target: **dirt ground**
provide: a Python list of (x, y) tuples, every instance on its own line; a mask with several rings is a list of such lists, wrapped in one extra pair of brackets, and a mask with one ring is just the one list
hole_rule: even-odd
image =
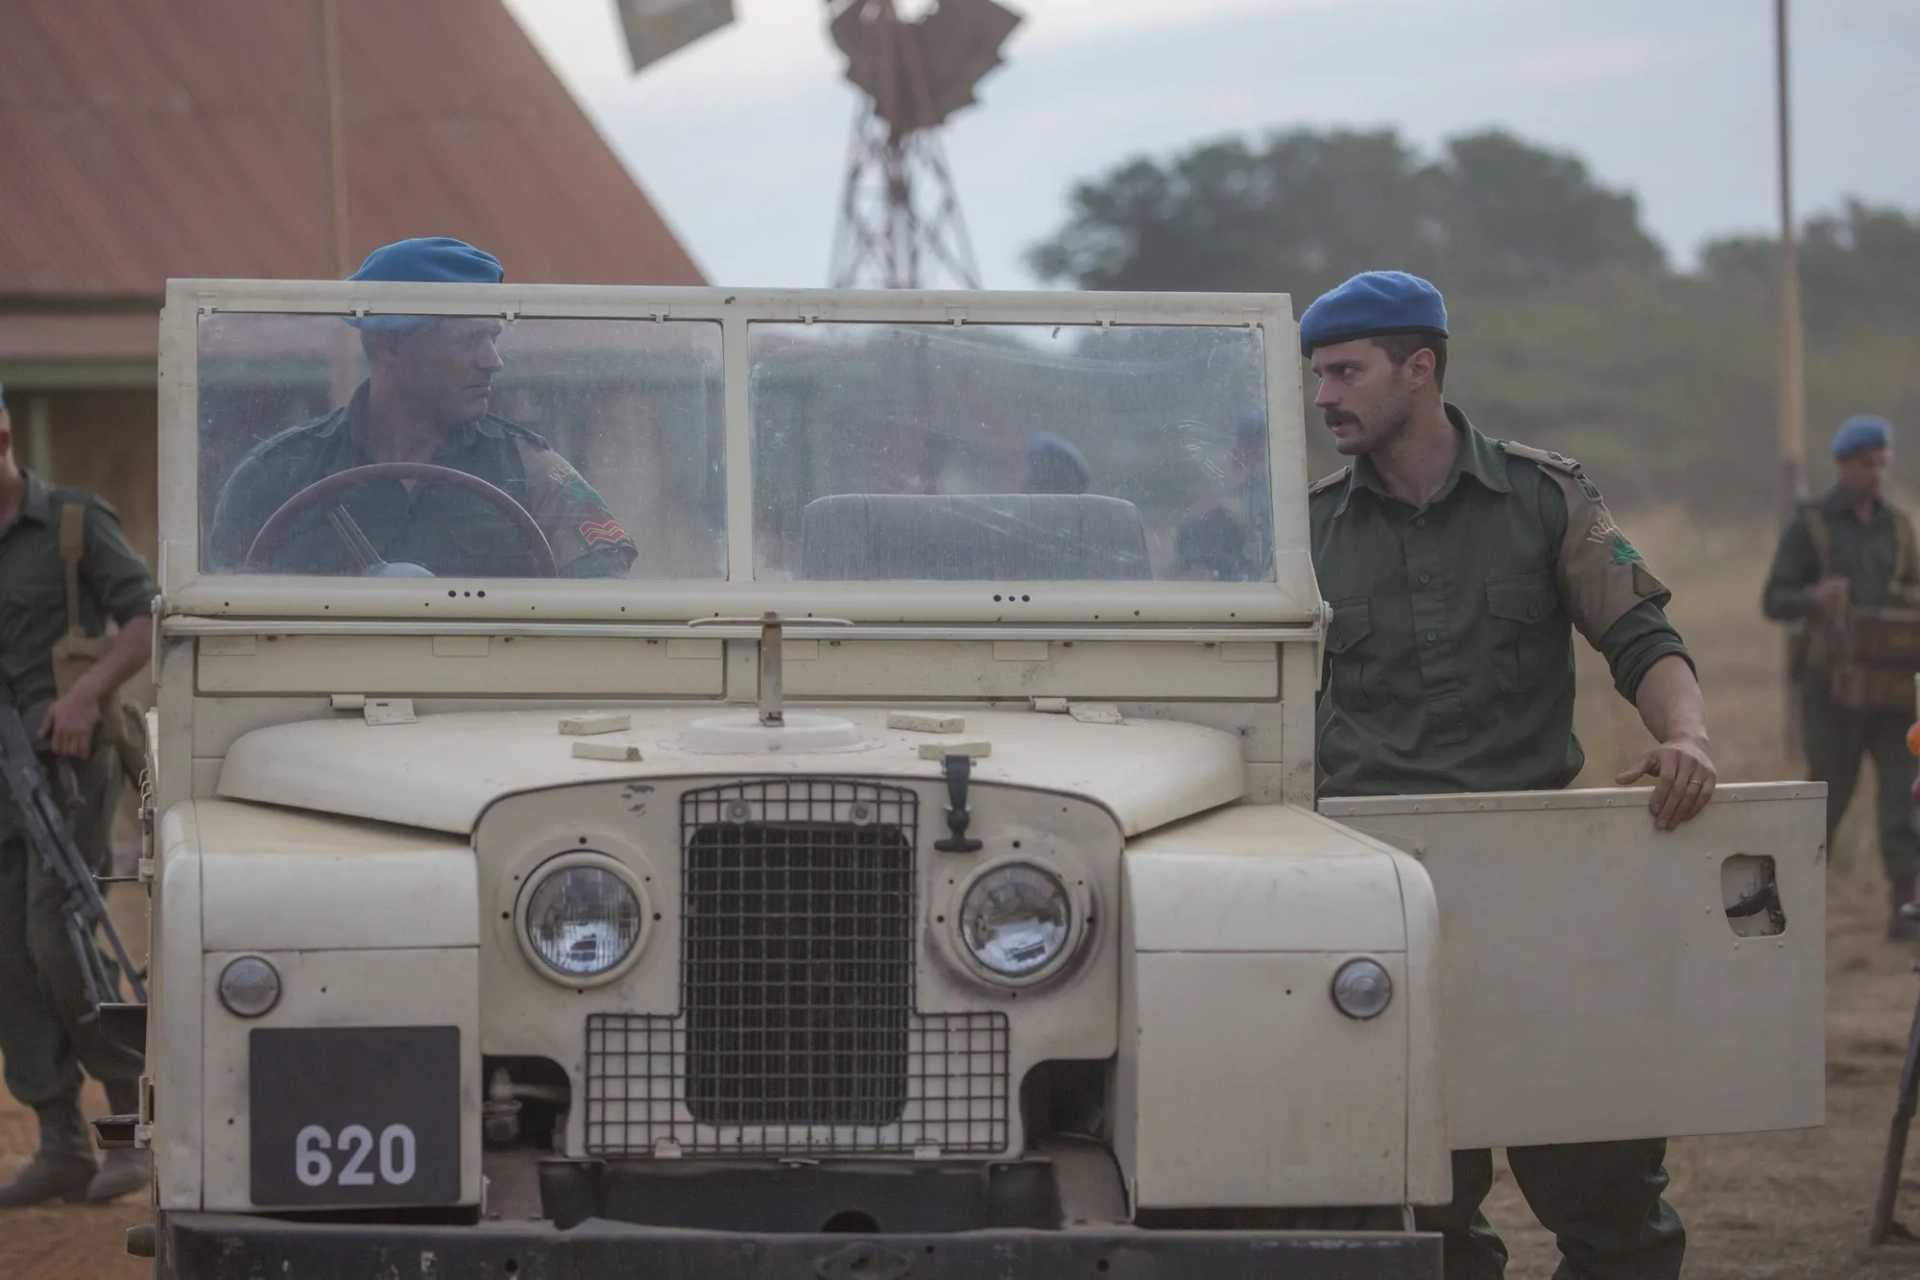
[[(1885, 907), (1871, 837), (1858, 802), (1843, 824), (1832, 855), (1828, 933), (1827, 1125), (1815, 1131), (1676, 1141), (1670, 1146), (1671, 1198), (1689, 1225), (1688, 1275), (1696, 1280), (1835, 1280), (1842, 1277), (1920, 1277), (1920, 1246), (1868, 1255), (1862, 1248), (1910, 1020), (1920, 995), (1919, 950), (1884, 943)], [(1709, 698), (1716, 759), (1726, 780), (1796, 777), (1797, 765), (1785, 751), (1780, 634), (1757, 615), (1757, 596), (1772, 538), (1767, 533), (1696, 531), (1674, 512), (1655, 512), (1624, 522), (1677, 595), (1671, 611), (1697, 656)], [(146, 1269), (122, 1252), (123, 1229), (147, 1217), (137, 1200), (105, 1207), (64, 1206), (21, 1212), (0, 1219), (0, 1280), (132, 1280)], [(1581, 665), (1581, 732), (1591, 759), (1583, 784), (1601, 784), (1647, 742), (1633, 710), (1613, 694), (1601, 666), (1583, 653)], [(1556, 1261), (1552, 1243), (1532, 1221), (1503, 1167), (1487, 1211), (1510, 1242), (1513, 1280), (1547, 1280)], [(33, 1146), (32, 1116), (0, 1095), (0, 1178), (9, 1177)], [(1920, 1138), (1903, 1191), (1903, 1219), (1920, 1232)], [(89, 1114), (104, 1110), (104, 1099), (90, 1087)]]

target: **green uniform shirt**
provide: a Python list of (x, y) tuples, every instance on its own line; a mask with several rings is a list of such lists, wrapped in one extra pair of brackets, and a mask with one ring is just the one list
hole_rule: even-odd
[(1864, 607), (1920, 605), (1920, 569), (1909, 555), (1906, 565), (1900, 565), (1898, 524), (1908, 518), (1884, 502), (1876, 501), (1869, 519), (1863, 523), (1837, 486), (1823, 497), (1800, 507), (1782, 535), (1762, 597), (1765, 615), (1780, 622), (1801, 619), (1811, 612), (1813, 591), (1823, 573), (1807, 521), (1807, 507), (1817, 507), (1824, 516), (1830, 548), (1828, 571), (1849, 581), (1851, 603)]
[(157, 590), (144, 563), (128, 544), (115, 510), (100, 498), (80, 490), (51, 488), (29, 472), (20, 511), (0, 532), (0, 659), (24, 708), (34, 707), (56, 696), (51, 650), (67, 629), (64, 565), (58, 549), (59, 509), (69, 502), (86, 504), (80, 579), (81, 622), (90, 636), (100, 635), (108, 618), (122, 624), (149, 611)]
[[(481, 478), (501, 489), (528, 511), (548, 538), (561, 577), (624, 577), (638, 552), (597, 491), (536, 432), (489, 413), (449, 430), (430, 461)], [(446, 483), (422, 482), (409, 489), (398, 479), (356, 485), (341, 495), (343, 505), (384, 561), (418, 563), (438, 576), (479, 577), (530, 576), (538, 571), (523, 537), (503, 512), (482, 498)], [(365, 446), (368, 388), (364, 382), (343, 408), (260, 442), (240, 460), (221, 492), (204, 553), (205, 567), (212, 572), (240, 572), (256, 534), (282, 503), (321, 478), (375, 461)], [(362, 568), (323, 510), (315, 509), (291, 529), (259, 571), (308, 574), (354, 574)]]
[(1538, 789), (1564, 787), (1580, 771), (1585, 757), (1573, 729), (1574, 673), (1570, 634), (1573, 627), (1606, 656), (1618, 690), (1631, 700), (1647, 670), (1662, 657), (1687, 651), (1661, 608), (1670, 594), (1614, 523), (1599, 493), (1575, 462), (1552, 454), (1486, 438), (1451, 404), (1445, 411), (1462, 437), (1453, 473), (1423, 510), (1389, 497), (1367, 457), (1311, 488), (1312, 558), (1322, 594), (1331, 603), (1327, 680), (1318, 710), (1321, 794), (1352, 795)]

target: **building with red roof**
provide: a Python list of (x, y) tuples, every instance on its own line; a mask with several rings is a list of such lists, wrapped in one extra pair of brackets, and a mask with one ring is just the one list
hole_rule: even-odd
[(699, 285), (701, 273), (661, 216), (499, 0), (9, 0), (0, 6), (0, 371), (22, 461), (57, 482), (95, 489), (117, 505), (138, 547), (154, 552), (157, 316), (168, 277), (337, 278), (378, 245), (414, 235), (456, 235), (500, 256), (514, 281)]

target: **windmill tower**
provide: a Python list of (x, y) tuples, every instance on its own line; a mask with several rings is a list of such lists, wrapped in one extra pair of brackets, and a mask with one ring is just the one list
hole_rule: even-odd
[[(830, 36), (847, 59), (846, 77), (863, 94), (853, 128), (830, 269), (833, 287), (916, 288), (941, 281), (976, 289), (981, 281), (938, 131), (954, 112), (974, 103), (974, 86), (1001, 62), (1000, 50), (1022, 18), (995, 0), (936, 0), (913, 18), (902, 17), (894, 0), (826, 0)], [(615, 0), (635, 72), (735, 20), (732, 0)]]
[(901, 17), (893, 0), (829, 0), (831, 37), (848, 59), (847, 77), (864, 96), (854, 124), (831, 267), (832, 286), (920, 287), (941, 277), (966, 288), (979, 288), (979, 274), (938, 130), (954, 112), (974, 103), (973, 88), (1001, 61), (1000, 50), (1022, 18), (994, 0), (943, 0), (913, 21)]

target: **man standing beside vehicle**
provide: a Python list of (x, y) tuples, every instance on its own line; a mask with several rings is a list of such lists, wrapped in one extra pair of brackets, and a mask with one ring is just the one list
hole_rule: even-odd
[[(10, 419), (0, 407), (0, 661), (17, 694), (22, 721), (45, 741), (49, 778), (71, 774), (75, 842), (97, 871), (103, 869), (122, 769), (112, 717), (113, 691), (150, 659), (154, 584), (108, 504), (82, 490), (53, 488), (15, 462)], [(83, 1071), (103, 1083), (115, 1114), (137, 1113), (141, 1054), (109, 1038), (92, 1012), (78, 958), (67, 935), (60, 885), (31, 843), (12, 795), (0, 787), (0, 1052), (7, 1089), (37, 1114), (40, 1144), (32, 1158), (0, 1192), (0, 1209), (24, 1207), (55, 1199), (106, 1201), (146, 1185), (148, 1153), (116, 1149), (99, 1165), (78, 1103)], [(120, 627), (116, 635), (103, 638), (108, 619)]]
[[(1599, 492), (1575, 461), (1483, 435), (1442, 394), (1447, 358), (1447, 315), (1439, 291), (1419, 277), (1387, 270), (1358, 275), (1312, 304), (1300, 321), (1302, 348), (1320, 382), (1315, 403), (1351, 466), (1311, 487), (1312, 557), (1322, 593), (1332, 604), (1327, 687), (1318, 712), (1320, 794), (1329, 796), (1554, 789), (1570, 784), (1585, 763), (1573, 726), (1572, 628), (1606, 657), (1618, 691), (1636, 705), (1657, 743), (1618, 782), (1656, 778), (1650, 805), (1655, 826), (1667, 831), (1701, 813), (1716, 787), (1701, 694), (1689, 655), (1662, 609), (1670, 594), (1611, 518)], [(1564, 1261), (1559, 1275), (1580, 1280), (1672, 1280), (1680, 1275), (1686, 1233), (1665, 1199), (1664, 1139), (1510, 1149), (1508, 1161), (1533, 1212), (1556, 1236)], [(1455, 1152), (1452, 1204), (1416, 1213), (1421, 1229), (1442, 1232), (1447, 1280), (1500, 1280), (1507, 1250), (1478, 1209), (1493, 1181), (1490, 1151)]]
[(1912, 705), (1880, 709), (1848, 707), (1836, 699), (1831, 678), (1836, 634), (1849, 608), (1920, 607), (1920, 565), (1911, 518), (1885, 501), (1882, 493), (1892, 458), (1892, 428), (1884, 418), (1859, 414), (1841, 425), (1831, 444), (1838, 479), (1825, 496), (1800, 505), (1780, 540), (1763, 596), (1763, 611), (1773, 620), (1800, 624), (1794, 640), (1793, 678), (1799, 683), (1803, 745), (1811, 778), (1828, 783), (1827, 840), (1831, 851), (1837, 826), (1851, 801), (1863, 753), (1872, 757), (1876, 772), (1876, 822), (1890, 897), (1889, 939), (1920, 938), (1920, 924), (1903, 918), (1899, 908), (1913, 900), (1920, 866), (1920, 832), (1916, 832), (1911, 791), (1916, 769), (1905, 743)]

